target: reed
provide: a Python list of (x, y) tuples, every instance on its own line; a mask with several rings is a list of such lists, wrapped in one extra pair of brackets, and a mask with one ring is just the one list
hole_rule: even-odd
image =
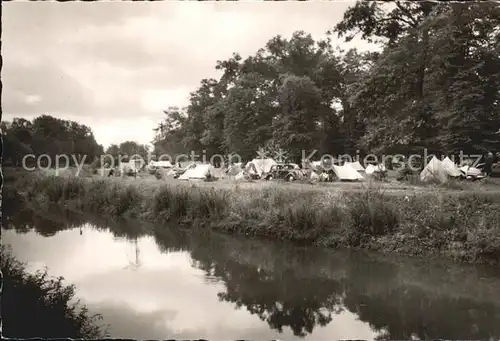
[(309, 191), (288, 186), (268, 186), (258, 189), (223, 188), (164, 184), (156, 187), (145, 186), (139, 182), (69, 177), (65, 178), (49, 176), (24, 176), (11, 185), (28, 200), (34, 200), (40, 203), (59, 203), (83, 211), (109, 215), (117, 217), (133, 217), (156, 223), (176, 222), (189, 226), (203, 227), (225, 232), (290, 240), (301, 243), (337, 247), (361, 248), (415, 255), (445, 255), (457, 260), (469, 262), (500, 262), (500, 194), (496, 192), (478, 192), (473, 194), (449, 191), (437, 186), (435, 190), (401, 196), (387, 194), (382, 188), (370, 185), (361, 190), (350, 192)]

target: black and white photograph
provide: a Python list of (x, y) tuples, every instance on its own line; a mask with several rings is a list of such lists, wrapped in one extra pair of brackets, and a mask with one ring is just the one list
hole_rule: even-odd
[(281, 340), (300, 341), (351, 340), (500, 340), (500, 2), (490, 1), (178, 1), (16, 1), (1, 3), (1, 207), (1, 336), (16, 339), (41, 338), (163, 340)]

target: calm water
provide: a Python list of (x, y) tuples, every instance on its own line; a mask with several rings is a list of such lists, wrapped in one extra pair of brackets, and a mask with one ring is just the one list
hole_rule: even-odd
[(135, 223), (110, 223), (94, 217), (83, 217), (60, 212), (40, 213), (26, 211), (10, 218), (3, 232), (3, 244), (11, 244), (16, 258), (27, 262), (33, 271), (47, 265), (50, 275), (61, 276), (77, 286), (77, 295), (92, 313), (102, 313), (111, 337), (145, 339), (186, 339), (203, 338), (223, 340), (246, 339), (318, 340), (391, 338), (396, 339), (420, 338), (471, 339), (500, 337), (500, 272), (498, 268), (481, 268), (369, 254), (296, 247), (290, 245), (237, 238), (205, 232), (187, 233), (174, 229), (161, 228), (161, 233), (143, 235), (151, 226)]

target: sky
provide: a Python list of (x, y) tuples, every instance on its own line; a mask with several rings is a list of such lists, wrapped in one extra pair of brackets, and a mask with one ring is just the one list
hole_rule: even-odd
[[(230, 58), (234, 51), (245, 57), (254, 53), (273, 37), (279, 34), (288, 38), (297, 30), (304, 30), (318, 40), (341, 19), (345, 10), (353, 5), (354, 1), (288, 2), (190, 2), (186, 1), (124, 2), (8, 2), (2, 4), (2, 50), (3, 62), (2, 75), (3, 89), (2, 94), (3, 122), (16, 117), (31, 119), (43, 114), (76, 121), (91, 127), (98, 142), (106, 148), (111, 144), (130, 140), (148, 144), (153, 138), (153, 130), (164, 116), (162, 110), (170, 106), (185, 106), (188, 102), (189, 93), (196, 90), (202, 79), (220, 76), (215, 69), (216, 61)], [(361, 50), (372, 49), (370, 45), (358, 39), (346, 45), (340, 40), (333, 42), (345, 48), (355, 47)]]

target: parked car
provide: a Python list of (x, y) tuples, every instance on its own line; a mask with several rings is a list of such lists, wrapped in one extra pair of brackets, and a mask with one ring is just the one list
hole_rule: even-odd
[(294, 181), (303, 178), (303, 174), (301, 170), (297, 168), (297, 164), (278, 164), (272, 166), (270, 170), (264, 177), (265, 180), (282, 179), (289, 181)]

